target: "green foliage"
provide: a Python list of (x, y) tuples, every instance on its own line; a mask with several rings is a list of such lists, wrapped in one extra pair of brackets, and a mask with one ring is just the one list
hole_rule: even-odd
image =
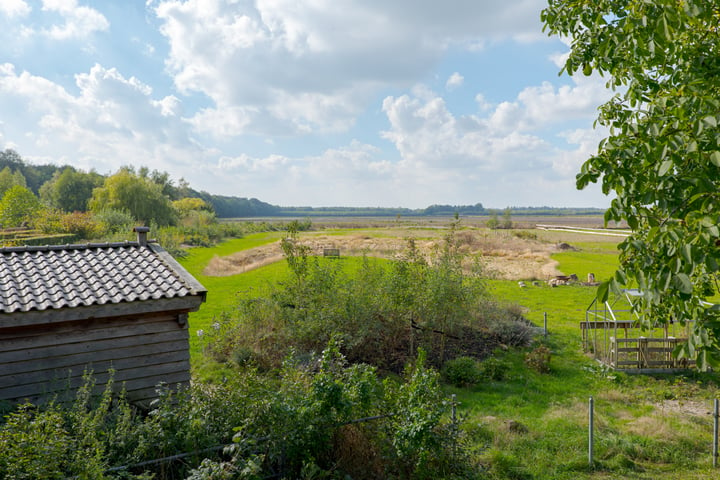
[[(391, 398), (395, 413), (390, 424), (393, 453), (397, 456), (399, 469), (397, 473), (400, 478), (444, 478), (459, 466), (454, 464), (447, 446), (454, 444), (450, 434), (450, 430), (441, 428), (441, 419), (450, 407), (443, 399), (439, 382), (439, 374), (434, 370), (427, 367), (425, 363), (425, 352), (421, 349), (415, 362), (406, 369), (405, 375), (407, 380), (397, 388)], [(387, 383), (386, 388), (393, 389)]]
[(27, 187), (25, 178), (19, 170), (12, 171), (10, 167), (7, 166), (0, 171), (0, 198), (12, 187), (18, 185), (18, 186)]
[(496, 229), (500, 228), (500, 221), (498, 217), (498, 215), (496, 211), (491, 211), (491, 212), (488, 219), (487, 219), (485, 223), (487, 228), (492, 229)]
[(479, 372), (482, 377), (488, 380), (495, 381), (501, 381), (506, 379), (512, 365), (506, 360), (498, 356), (493, 355), (484, 359), (480, 364), (479, 368)]
[(25, 187), (16, 185), (9, 188), (5, 193), (0, 201), (0, 223), (4, 227), (18, 227), (25, 223), (31, 224), (34, 217), (42, 208), (39, 200), (32, 192)]
[[(459, 471), (464, 463), (450, 461), (457, 446), (444, 421), (447, 409), (436, 372), (424, 366), (422, 356), (408, 372), (406, 382), (387, 379), (382, 383), (371, 366), (348, 364), (333, 341), (320, 355), (303, 358), (290, 355), (277, 376), (261, 376), (249, 368), (217, 385), (200, 385), (176, 392), (160, 385), (157, 399), (145, 415), (131, 407), (123, 396), (112, 396), (112, 383), (98, 394), (90, 374), (71, 404), (52, 403), (42, 406), (23, 405), (10, 412), (0, 424), (0, 478), (116, 478), (109, 471), (124, 471), (114, 467), (129, 466), (121, 478), (145, 478), (154, 473), (161, 478), (228, 479), (258, 479), (279, 472), (283, 478), (304, 478), (312, 472), (334, 478), (429, 478), (436, 473)], [(134, 476), (135, 464), (187, 452), (182, 462), (144, 466), (145, 471)], [(377, 416), (381, 418), (360, 425), (354, 421)], [(355, 449), (369, 456), (353, 458)], [(223, 456), (212, 453), (225, 444)], [(371, 456), (373, 464), (363, 463)]]
[(480, 381), (482, 374), (477, 361), (474, 357), (462, 356), (447, 361), (443, 366), (442, 375), (444, 380), (450, 384), (459, 387), (469, 387), (474, 385)]
[(104, 235), (111, 235), (119, 233), (126, 233), (131, 231), (135, 223), (135, 219), (127, 210), (104, 208), (93, 212), (95, 219), (101, 226), (104, 232)]
[(40, 191), (40, 198), (48, 206), (59, 209), (65, 212), (85, 212), (88, 208), (88, 203), (93, 193), (93, 189), (101, 186), (104, 181), (104, 176), (94, 172), (87, 173), (76, 170), (71, 167), (67, 167), (61, 171), (56, 172), (52, 179), (41, 186)]
[(606, 77), (609, 85), (620, 92), (600, 109), (598, 123), (609, 129), (609, 136), (601, 142), (598, 152), (583, 165), (577, 177), (577, 184), (580, 189), (592, 182), (600, 182), (604, 192), (617, 194), (605, 215), (605, 221), (626, 220), (634, 234), (620, 245), (620, 267), (615, 276), (606, 282), (598, 294), (602, 297), (624, 285), (637, 285), (644, 293), (638, 306), (644, 324), (694, 321), (693, 331), (681, 353), (684, 357), (697, 355), (700, 366), (720, 365), (720, 310), (703, 304), (703, 300), (718, 293), (717, 277), (720, 270), (720, 200), (718, 184), (720, 163), (720, 73), (718, 23), (718, 3), (701, 0), (637, 2), (571, 2), (551, 0), (541, 16), (549, 32), (572, 39), (572, 49), (563, 70), (570, 74), (582, 70), (586, 76), (596, 71)]
[(479, 266), (473, 262), (466, 262), (451, 234), (428, 260), (420, 254), (411, 240), (402, 259), (388, 262), (375, 259), (332, 259), (312, 256), (294, 231), (282, 241), (291, 274), (287, 280), (272, 286), (270, 295), (241, 299), (235, 311), (217, 320), (219, 329), (208, 332), (207, 352), (220, 362), (237, 356), (264, 369), (277, 368), (288, 349), (293, 348), (302, 353), (318, 352), (335, 335), (342, 339), (343, 352), (351, 362), (369, 363), (381, 369), (399, 373), (418, 347), (426, 348), (429, 363), (439, 368), (447, 359), (472, 353), (481, 356), (488, 353), (501, 341), (509, 345), (524, 344), (531, 331), (527, 324), (496, 303), (487, 295)]
[(124, 167), (115, 174), (105, 179), (104, 185), (93, 190), (93, 195), (89, 203), (90, 209), (94, 212), (99, 212), (108, 209), (126, 211), (132, 215), (135, 219), (149, 225), (153, 223), (160, 226), (174, 225), (176, 221), (176, 215), (171, 203), (170, 198), (166, 192), (166, 184), (157, 182), (146, 176), (136, 174), (132, 168)]

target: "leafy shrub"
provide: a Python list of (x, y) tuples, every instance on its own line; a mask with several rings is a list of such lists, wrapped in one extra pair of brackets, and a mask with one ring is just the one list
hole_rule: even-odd
[(342, 351), (351, 363), (369, 363), (382, 370), (399, 373), (420, 347), (427, 351), (429, 365), (440, 369), (446, 360), (467, 355), (482, 355), (491, 351), (499, 342), (511, 346), (528, 344), (532, 331), (525, 320), (491, 299), (487, 293), (481, 271), (475, 263), (470, 271), (451, 234), (429, 259), (421, 255), (411, 239), (402, 258), (390, 262), (364, 258), (358, 269), (347, 269), (344, 262), (312, 256), (293, 230), (282, 243), (291, 272), (288, 279), (272, 287), (270, 293), (262, 298), (242, 299), (234, 312), (220, 322), (222, 327), (208, 338), (207, 353), (220, 361), (231, 361), (235, 351), (241, 351), (243, 357), (252, 357), (255, 365), (264, 370), (276, 369), (291, 348), (303, 354), (320, 351), (333, 335), (342, 339)]
[(511, 367), (510, 363), (505, 360), (494, 356), (490, 356), (482, 361), (480, 364), (479, 370), (482, 377), (489, 380), (498, 381), (505, 380)]
[[(109, 469), (184, 453), (201, 452), (184, 457), (182, 462), (144, 466), (145, 472), (123, 471), (123, 478), (193, 478), (198, 479), (263, 478), (280, 473), (281, 478), (302, 478), (310, 474), (332, 478), (446, 478), (464, 465), (455, 456), (460, 449), (446, 422), (448, 405), (440, 389), (437, 372), (426, 366), (422, 355), (406, 372), (404, 380), (386, 379), (381, 382), (374, 368), (367, 365), (349, 365), (333, 340), (320, 356), (302, 357), (290, 355), (275, 376), (260, 375), (251, 367), (217, 385), (194, 384), (191, 388), (177, 391), (159, 385), (159, 397), (145, 414), (136, 411), (122, 395), (112, 396), (112, 383), (97, 396), (90, 375), (71, 404), (20, 405), (0, 422), (0, 478), (110, 478)], [(376, 416), (376, 421), (356, 424), (355, 420)], [(228, 445), (223, 455), (216, 454), (216, 445)], [(372, 466), (362, 460), (372, 459)]]
[(474, 357), (462, 356), (445, 362), (442, 373), (446, 382), (458, 387), (467, 387), (472, 386), (479, 382), (482, 376), (483, 376), (477, 361)]
[(521, 239), (532, 240), (537, 240), (538, 236), (537, 237), (537, 233), (531, 231), (525, 230), (517, 230), (512, 232), (512, 234), (516, 237)]
[(110, 209), (102, 209), (94, 213), (96, 221), (103, 227), (104, 235), (110, 235), (120, 233), (125, 234), (131, 231), (136, 222), (133, 216), (128, 212), (124, 210)]
[(525, 364), (530, 368), (540, 373), (548, 373), (550, 370), (550, 366), (551, 352), (546, 346), (542, 345), (525, 354)]
[(97, 238), (101, 236), (103, 231), (103, 227), (90, 212), (74, 212), (63, 215), (60, 220), (62, 232), (70, 233), (76, 235), (82, 239), (88, 240)]

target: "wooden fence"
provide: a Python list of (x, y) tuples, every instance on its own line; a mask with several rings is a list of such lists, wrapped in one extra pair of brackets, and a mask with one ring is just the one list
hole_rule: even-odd
[(620, 369), (663, 369), (686, 368), (694, 365), (694, 361), (686, 359), (678, 359), (672, 353), (676, 346), (686, 341), (686, 339), (673, 337), (657, 338), (642, 337), (634, 338), (617, 338), (611, 335), (606, 360), (612, 367)]

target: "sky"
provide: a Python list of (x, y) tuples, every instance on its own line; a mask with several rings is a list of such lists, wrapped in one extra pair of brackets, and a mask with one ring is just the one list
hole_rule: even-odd
[(578, 192), (574, 177), (606, 132), (592, 129), (598, 107), (612, 96), (601, 77), (558, 75), (569, 44), (543, 32), (540, 16), (544, 0), (89, 0), (0, 0), (0, 149), (15, 149), (28, 163), (66, 165), (110, 175), (126, 164), (168, 172), (175, 181), (185, 179), (192, 188), (220, 195), (254, 198), (279, 206), (424, 207), (434, 204), (467, 205), (481, 203), (489, 209), (516, 206), (607, 207), (610, 201), (595, 184)]

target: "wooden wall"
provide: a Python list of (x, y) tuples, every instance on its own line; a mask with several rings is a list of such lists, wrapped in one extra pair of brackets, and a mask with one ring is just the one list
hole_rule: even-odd
[(0, 328), (0, 399), (15, 402), (27, 399), (35, 403), (55, 393), (72, 391), (82, 384), (84, 371), (91, 370), (99, 388), (107, 384), (110, 368), (115, 369), (114, 380), (117, 391), (125, 384), (128, 400), (145, 405), (156, 396), (155, 387), (160, 381), (172, 385), (189, 383), (190, 377), (188, 329), (186, 322), (178, 323), (178, 314), (156, 314), (149, 317), (129, 317), (100, 319), (16, 328)]

